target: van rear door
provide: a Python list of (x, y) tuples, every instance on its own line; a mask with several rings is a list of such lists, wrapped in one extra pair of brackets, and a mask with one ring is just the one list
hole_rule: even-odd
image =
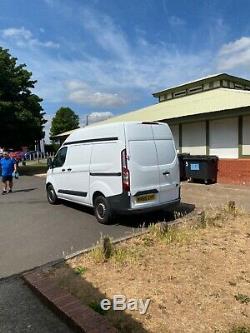
[(158, 158), (151, 125), (145, 125), (141, 123), (131, 123), (125, 125), (127, 153), (128, 157), (128, 165), (130, 176), (131, 208), (143, 208), (159, 204), (159, 173)]
[(173, 138), (170, 129), (164, 124), (156, 124), (152, 126), (153, 134), (156, 147), (158, 161), (159, 167), (159, 200), (161, 204), (164, 203), (175, 200), (179, 198), (179, 171), (178, 160)]

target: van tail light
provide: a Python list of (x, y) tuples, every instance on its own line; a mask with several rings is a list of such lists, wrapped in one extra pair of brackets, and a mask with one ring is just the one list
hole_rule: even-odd
[(125, 148), (121, 153), (121, 157), (122, 175), (122, 179), (123, 189), (125, 192), (129, 192), (130, 190), (130, 177), (127, 162), (127, 153)]

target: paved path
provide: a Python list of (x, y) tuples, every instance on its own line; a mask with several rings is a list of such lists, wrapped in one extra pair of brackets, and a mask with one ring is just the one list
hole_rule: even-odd
[[(15, 182), (15, 192), (4, 196), (0, 196), (0, 278), (12, 275), (58, 259), (93, 245), (100, 239), (101, 235), (109, 235), (114, 238), (120, 237), (132, 233), (134, 229), (127, 219), (119, 225), (102, 225), (97, 222), (90, 209), (68, 203), (52, 206), (47, 203), (46, 195), (44, 189), (45, 178), (41, 177), (24, 176)], [(138, 229), (139, 224), (135, 222), (134, 227)]]
[(236, 206), (243, 209), (245, 211), (250, 213), (250, 186), (233, 185), (217, 184), (207, 185), (195, 183), (182, 182), (182, 200), (189, 203), (195, 204), (196, 207), (200, 209), (210, 207), (222, 206), (226, 204), (232, 200), (236, 202)]
[(52, 312), (44, 305), (39, 300), (23, 282), (21, 279), (17, 278), (0, 282), (0, 333), (69, 333), (73, 331)]

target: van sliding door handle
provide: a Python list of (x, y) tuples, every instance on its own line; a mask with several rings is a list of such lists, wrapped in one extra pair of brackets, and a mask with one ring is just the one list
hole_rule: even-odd
[(62, 172), (65, 172), (65, 169), (62, 169)]
[(68, 168), (67, 171), (72, 171), (72, 169), (70, 168)]
[(165, 171), (164, 170), (163, 175), (169, 175), (171, 173), (169, 171)]

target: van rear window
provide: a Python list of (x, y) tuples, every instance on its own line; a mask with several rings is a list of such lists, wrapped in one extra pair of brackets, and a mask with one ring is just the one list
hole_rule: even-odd
[(161, 165), (171, 164), (174, 160), (176, 156), (176, 152), (173, 140), (155, 140), (157, 151), (159, 163)]

